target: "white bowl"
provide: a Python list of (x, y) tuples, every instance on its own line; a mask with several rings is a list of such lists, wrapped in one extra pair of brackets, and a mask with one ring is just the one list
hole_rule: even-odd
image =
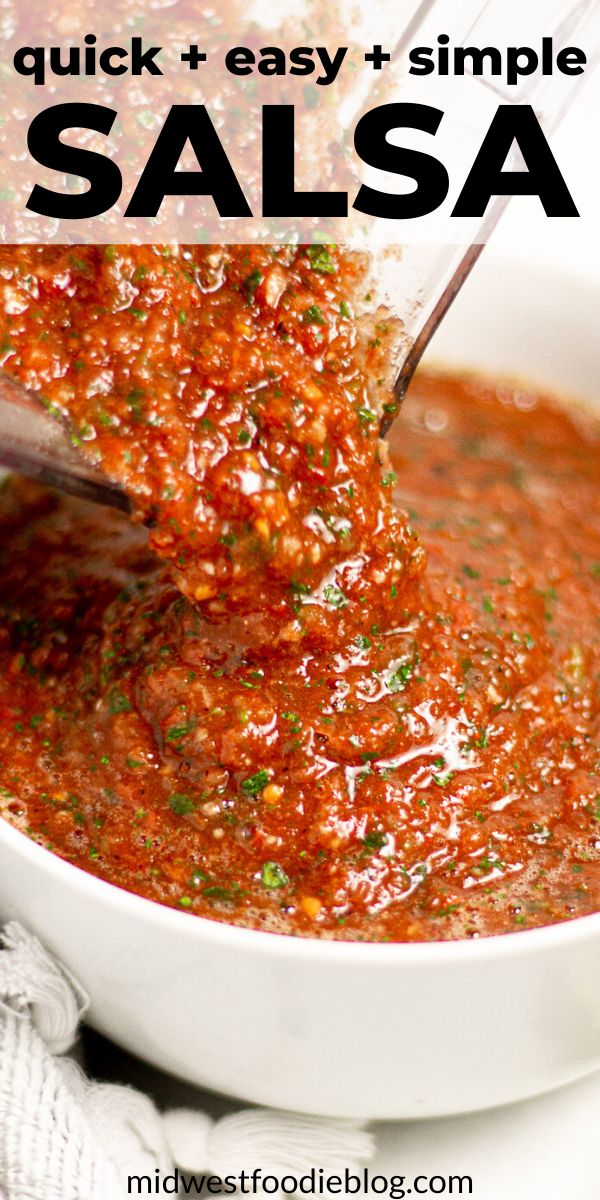
[[(250, 1101), (322, 1114), (376, 1118), (417, 1118), (462, 1112), (514, 1101), (561, 1085), (600, 1067), (600, 914), (537, 931), (515, 933), (474, 942), (416, 945), (344, 944), (251, 932), (183, 914), (129, 894), (61, 861), (0, 819), (0, 915), (19, 919), (62, 959), (90, 993), (92, 1026), (145, 1059), (186, 1079)], [(548, 271), (514, 269), (484, 257), (435, 342), (434, 353), (446, 363), (525, 377), (591, 401), (598, 397), (600, 290)]]

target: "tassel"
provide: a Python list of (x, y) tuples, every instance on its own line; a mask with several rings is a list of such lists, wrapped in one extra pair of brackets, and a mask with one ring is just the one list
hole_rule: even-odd
[(37, 939), (12, 922), (0, 937), (0, 1075), (0, 1200), (109, 1200), (126, 1200), (128, 1175), (171, 1174), (175, 1165), (185, 1174), (208, 1172), (222, 1177), (256, 1169), (281, 1177), (288, 1173), (300, 1176), (313, 1167), (340, 1174), (345, 1167), (352, 1169), (373, 1155), (373, 1140), (359, 1122), (323, 1119), (268, 1110), (250, 1109), (213, 1121), (203, 1113), (180, 1108), (161, 1116), (151, 1099), (128, 1087), (90, 1082), (66, 1052), (72, 1047), (89, 1000), (75, 979), (45, 951)]
[(0, 955), (0, 999), (11, 1006), (14, 1012), (22, 1014), (30, 1012), (37, 1032), (53, 1054), (61, 1054), (70, 1049), (75, 1039), (79, 1023), (89, 1006), (88, 997), (71, 975), (48, 955), (36, 937), (23, 930), (16, 922), (10, 922), (2, 933), (1, 943), (8, 953)]
[(358, 1121), (327, 1119), (265, 1109), (252, 1109), (229, 1115), (213, 1123), (206, 1115), (189, 1109), (176, 1109), (165, 1113), (164, 1125), (173, 1160), (184, 1173), (210, 1172), (221, 1177), (257, 1168), (280, 1177), (287, 1173), (299, 1175), (314, 1166), (321, 1167), (328, 1173), (336, 1173), (345, 1168), (354, 1168), (371, 1157), (374, 1149), (373, 1140)]

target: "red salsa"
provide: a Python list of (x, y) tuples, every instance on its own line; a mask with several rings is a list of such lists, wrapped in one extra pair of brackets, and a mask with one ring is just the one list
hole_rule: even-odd
[(564, 920), (600, 909), (600, 424), (576, 410), (520, 389), (424, 374), (416, 382), (388, 449), (379, 439), (379, 421), (390, 400), (385, 363), (396, 332), (387, 313), (358, 320), (364, 280), (359, 258), (335, 247), (20, 247), (0, 247), (3, 366), (41, 394), (49, 410), (68, 422), (76, 441), (127, 491), (148, 532), (124, 517), (10, 478), (0, 495), (0, 794), (3, 814), (63, 857), (127, 889), (196, 914), (270, 931), (358, 940), (430, 940), (480, 936)]

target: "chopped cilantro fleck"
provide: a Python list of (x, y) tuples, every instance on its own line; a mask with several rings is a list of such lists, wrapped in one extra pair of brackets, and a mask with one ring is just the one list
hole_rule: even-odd
[(202, 895), (210, 900), (215, 900), (230, 903), (235, 903), (243, 893), (239, 886), (226, 887), (218, 885), (212, 885), (203, 889)]
[(336, 266), (327, 247), (323, 245), (314, 245), (308, 247), (307, 254), (310, 260), (312, 270), (322, 273), (333, 274), (336, 272)]
[(242, 781), (240, 785), (241, 790), (247, 795), (255, 795), (262, 791), (269, 782), (270, 776), (268, 770), (261, 769), (253, 775)]
[(388, 839), (386, 833), (378, 831), (373, 831), (364, 836), (362, 840), (366, 849), (374, 853), (375, 853), (382, 849), (384, 845), (386, 845)]
[(166, 732), (166, 740), (171, 743), (180, 741), (191, 732), (191, 725), (188, 723), (182, 725), (169, 727)]
[(397, 693), (403, 690), (413, 675), (414, 663), (407, 661), (400, 664), (387, 678), (386, 683), (388, 690), (393, 693)]
[(303, 315), (303, 322), (306, 324), (326, 325), (326, 321), (318, 305), (314, 304), (306, 308)]
[(432, 779), (433, 783), (442, 788), (448, 785), (454, 777), (453, 771), (449, 771), (444, 774), (433, 774)]
[(261, 875), (261, 880), (264, 887), (271, 889), (276, 889), (284, 887), (289, 884), (289, 879), (279, 864), (273, 861), (268, 861), (263, 864)]
[(109, 695), (109, 708), (111, 713), (114, 714), (130, 711), (132, 707), (127, 697), (117, 688), (113, 688)]
[(186, 795), (178, 793), (174, 793), (169, 798), (169, 805), (173, 812), (179, 815), (186, 815), (194, 811), (195, 807), (194, 803), (190, 797)]
[(339, 609), (344, 607), (348, 602), (346, 597), (342, 591), (334, 585), (326, 584), (323, 590), (323, 594), (326, 602)]
[(367, 407), (363, 406), (357, 409), (358, 416), (363, 424), (373, 424), (376, 420), (376, 413)]
[(255, 269), (244, 281), (243, 286), (248, 304), (253, 304), (255, 299), (256, 292), (263, 280), (263, 276), (259, 270)]

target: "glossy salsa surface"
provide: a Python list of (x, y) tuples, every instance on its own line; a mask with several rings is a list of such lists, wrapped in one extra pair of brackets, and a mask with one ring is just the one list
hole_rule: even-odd
[[(421, 552), (404, 519), (393, 510), (385, 485), (385, 452), (378, 435), (380, 416), (389, 404), (389, 354), (396, 336), (395, 321), (366, 294), (365, 264), (358, 255), (319, 245), (302, 248), (207, 246), (0, 247), (0, 283), (4, 309), (0, 362), (40, 395), (53, 417), (67, 419), (74, 443), (127, 491), (138, 518), (149, 525), (151, 547), (169, 562), (178, 587), (211, 614), (254, 612), (275, 623), (268, 636), (284, 633), (291, 593), (306, 595), (359, 573), (361, 593), (369, 588), (376, 606), (381, 579), (397, 587), (420, 566)], [(348, 578), (348, 604), (354, 614), (357, 590)], [(305, 613), (301, 633), (307, 623), (318, 623), (318, 613)], [(367, 319), (354, 314), (367, 305), (372, 311)], [(286, 636), (299, 637), (298, 629), (287, 628)]]
[(277, 932), (360, 940), (430, 940), (482, 936), (564, 920), (600, 909), (600, 424), (548, 398), (485, 382), (424, 374), (415, 383), (387, 453), (376, 432), (387, 396), (382, 363), (392, 324), (383, 313), (365, 327), (355, 317), (362, 273), (355, 257), (330, 247), (280, 251), (194, 247), (174, 258), (157, 247), (74, 248), (2, 247), (4, 367), (39, 389), (111, 475), (126, 486), (151, 535), (126, 519), (12, 479), (0, 496), (0, 780), (4, 815), (64, 858), (127, 889), (194, 914)]

